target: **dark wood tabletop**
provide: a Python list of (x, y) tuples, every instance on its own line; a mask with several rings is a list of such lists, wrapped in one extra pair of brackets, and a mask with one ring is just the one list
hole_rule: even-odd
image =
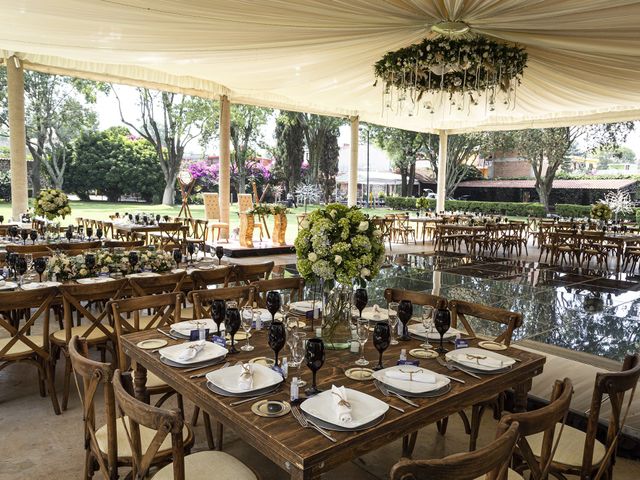
[[(520, 411), (524, 410), (532, 378), (542, 372), (546, 357), (511, 347), (501, 353), (519, 360), (508, 372), (475, 379), (465, 373), (448, 371), (433, 359), (420, 360), (421, 367), (464, 380), (465, 384), (453, 382), (451, 392), (436, 398), (413, 398), (419, 407), (415, 408), (393, 397), (384, 397), (371, 381), (364, 382), (352, 380), (345, 376), (344, 369), (352, 367), (359, 355), (345, 351), (327, 350), (325, 364), (318, 373), (318, 386), (322, 389), (329, 389), (333, 383), (364, 392), (403, 409), (405, 414), (389, 408), (384, 420), (372, 428), (358, 432), (330, 432), (338, 442), (333, 443), (311, 429), (302, 429), (292, 415), (274, 418), (259, 417), (251, 412), (252, 401), (232, 408), (229, 404), (236, 399), (215, 394), (207, 388), (205, 378), (189, 379), (190, 375), (216, 369), (221, 367), (205, 367), (198, 371), (185, 372), (181, 369), (168, 366), (160, 362), (159, 354), (136, 347), (137, 342), (154, 338), (168, 339), (169, 345), (181, 342), (169, 339), (155, 331), (144, 331), (122, 336), (124, 352), (138, 364), (135, 379), (136, 395), (142, 399), (147, 399), (145, 387), (147, 368), (184, 396), (211, 414), (215, 419), (234, 431), (244, 441), (268, 456), (295, 479), (311, 479), (344, 463), (392, 442), (473, 404), (490, 399), (500, 392), (514, 387), (517, 407)], [(267, 344), (266, 331), (252, 332), (251, 343), (256, 350), (227, 356), (228, 362), (247, 361), (256, 356), (273, 356)], [(384, 354), (384, 364), (389, 367), (397, 362), (401, 348), (418, 348), (419, 340), (413, 340), (390, 347)], [(277, 400), (289, 400), (289, 380), (282, 388), (267, 398)], [(299, 374), (305, 381), (310, 382), (311, 372), (303, 365), (300, 370), (290, 369), (289, 379)], [(366, 355), (372, 365), (376, 363), (377, 353), (369, 341), (366, 346)]]

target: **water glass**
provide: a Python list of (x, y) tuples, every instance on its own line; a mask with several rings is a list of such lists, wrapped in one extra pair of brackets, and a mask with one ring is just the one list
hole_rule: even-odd
[(254, 346), (250, 345), (249, 334), (252, 328), (253, 322), (253, 315), (254, 315), (252, 306), (243, 306), (241, 314), (241, 325), (243, 330), (246, 335), (246, 344), (241, 347), (241, 351), (250, 351), (254, 350)]
[(389, 324), (391, 328), (391, 336), (390, 345), (397, 345), (398, 341), (395, 338), (395, 333), (398, 323), (398, 302), (389, 302), (388, 306), (388, 310)]
[(364, 348), (369, 336), (369, 322), (365, 319), (359, 318), (357, 324), (357, 338), (360, 345), (361, 356), (355, 363), (359, 366), (365, 366), (370, 363), (365, 359), (364, 354)]
[(428, 341), (429, 335), (433, 330), (434, 326), (433, 321), (434, 308), (424, 304), (422, 312), (422, 322), (424, 329), (424, 333), (425, 337), (424, 341), (420, 346), (425, 349), (431, 349), (432, 347)]

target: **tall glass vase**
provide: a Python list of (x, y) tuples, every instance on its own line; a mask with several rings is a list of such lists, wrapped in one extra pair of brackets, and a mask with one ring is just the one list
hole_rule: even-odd
[(337, 282), (329, 289), (325, 282), (321, 282), (322, 296), (322, 313), (323, 317), (322, 330), (322, 336), (326, 348), (337, 350), (350, 348), (351, 330), (350, 321), (352, 296), (353, 290), (351, 285), (347, 285)]

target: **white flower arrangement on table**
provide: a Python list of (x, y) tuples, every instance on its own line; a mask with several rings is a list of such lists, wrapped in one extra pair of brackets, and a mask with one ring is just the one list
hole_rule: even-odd
[(136, 266), (136, 271), (147, 270), (160, 273), (169, 271), (177, 266), (176, 265), (171, 253), (160, 250), (157, 251), (142, 251), (139, 256), (139, 260)]
[(62, 281), (87, 277), (90, 273), (86, 266), (83, 255), (70, 256), (63, 253), (54, 253), (49, 259), (47, 266), (47, 271), (49, 279), (55, 278), (58, 281)]
[(35, 201), (34, 210), (35, 214), (46, 218), (49, 220), (53, 220), (59, 217), (64, 218), (72, 212), (69, 203), (67, 195), (58, 189), (42, 189)]
[(616, 221), (619, 214), (625, 214), (633, 212), (633, 203), (630, 194), (624, 191), (612, 191), (606, 193), (603, 200), (602, 198), (599, 203), (607, 205), (611, 211), (615, 216)]
[(345, 284), (358, 283), (362, 285), (377, 275), (384, 258), (384, 246), (381, 240), (382, 233), (358, 207), (347, 207), (340, 204), (330, 204), (325, 207), (314, 211), (302, 222), (295, 243), (298, 271), (305, 280), (320, 280), (330, 287), (335, 281)]

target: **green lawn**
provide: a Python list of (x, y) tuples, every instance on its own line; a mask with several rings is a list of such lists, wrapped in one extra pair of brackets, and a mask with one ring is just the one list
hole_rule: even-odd
[[(121, 216), (125, 213), (148, 212), (155, 214), (175, 216), (179, 213), (180, 206), (153, 205), (141, 203), (115, 203), (96, 201), (87, 202), (79, 201), (71, 201), (72, 214), (59, 222), (64, 226), (75, 222), (75, 217), (89, 218), (99, 220), (109, 220), (109, 215), (119, 212)], [(296, 215), (304, 212), (304, 207), (299, 207), (290, 210), (288, 216), (287, 242), (293, 242), (297, 233), (297, 222)], [(239, 218), (237, 214), (237, 204), (232, 204), (230, 216), (231, 229), (237, 227), (239, 223)], [(0, 202), (0, 215), (5, 216), (5, 223), (11, 216), (11, 203)], [(194, 218), (204, 218), (204, 205), (191, 205), (190, 209)], [(362, 209), (371, 215), (383, 215), (394, 212), (389, 209)], [(307, 208), (308, 212), (319, 207), (314, 205)], [(269, 230), (272, 231), (272, 221), (267, 220)]]

